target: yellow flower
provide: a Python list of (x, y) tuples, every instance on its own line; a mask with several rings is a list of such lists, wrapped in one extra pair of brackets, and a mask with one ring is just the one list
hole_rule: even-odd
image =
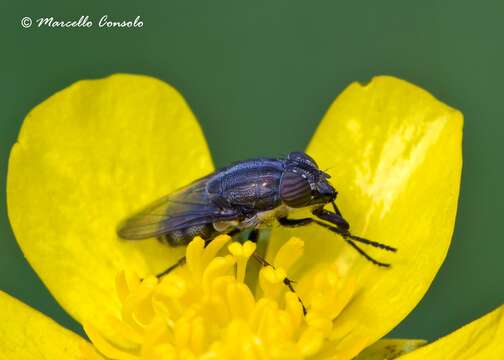
[[(415, 86), (393, 77), (376, 77), (369, 85), (352, 84), (335, 100), (322, 121), (307, 150), (324, 169), (335, 166), (331, 171), (333, 183), (340, 193), (338, 202), (356, 234), (400, 248), (396, 255), (369, 249), (375, 256), (394, 264), (388, 271), (369, 264), (335, 235), (315, 227), (291, 230), (273, 229), (266, 256), (275, 266), (260, 270), (257, 289), (246, 285), (252, 270), (246, 265), (255, 248), (253, 243), (231, 243), (226, 235), (217, 238), (206, 249), (197, 237), (187, 248), (187, 264), (159, 281), (153, 276), (175, 262), (186, 249), (171, 249), (153, 240), (137, 242), (119, 240), (115, 233), (117, 223), (137, 208), (213, 170), (211, 158), (199, 125), (182, 97), (169, 85), (145, 76), (117, 75), (101, 80), (81, 81), (51, 97), (29, 112), (10, 157), (7, 184), (8, 213), (16, 238), (29, 262), (61, 305), (84, 327), (94, 345), (4, 293), (0, 293), (0, 359), (68, 359), (109, 357), (115, 359), (212, 359), (243, 357), (249, 359), (337, 358), (388, 359), (424, 344), (414, 340), (379, 340), (411, 311), (427, 290), (446, 255), (453, 229), (460, 183), (462, 115)], [(403, 359), (431, 359), (491, 358), (504, 352), (504, 324), (502, 307), (450, 335), (405, 355)], [(295, 294), (288, 291), (282, 283), (286, 275), (298, 281)], [(308, 309), (304, 317), (298, 294)]]

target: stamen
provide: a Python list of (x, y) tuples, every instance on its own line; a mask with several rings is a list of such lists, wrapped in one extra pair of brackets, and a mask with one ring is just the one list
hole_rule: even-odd
[[(219, 236), (206, 246), (202, 238), (195, 238), (188, 246), (186, 252), (187, 265), (179, 267), (159, 280), (154, 276), (149, 276), (142, 280), (137, 276), (127, 271), (120, 272), (116, 279), (117, 297), (122, 307), (120, 318), (109, 316), (110, 323), (119, 338), (109, 341), (88, 321), (84, 322), (84, 328), (98, 352), (110, 359), (127, 360), (198, 358), (206, 360), (244, 358), (250, 359), (315, 357), (323, 353), (338, 354), (338, 344), (349, 335), (349, 330), (341, 332), (334, 328), (335, 320), (354, 296), (356, 289), (356, 282), (343, 274), (335, 264), (326, 264), (306, 273), (299, 281), (294, 294), (283, 284), (288, 273), (298, 259), (302, 256), (304, 243), (300, 239), (292, 238), (278, 251), (271, 266), (264, 266), (259, 273), (259, 290), (256, 294), (244, 283), (248, 261), (257, 248), (253, 242), (230, 243), (225, 254), (225, 246), (231, 239), (227, 236)], [(96, 355), (92, 351), (83, 349), (83, 358), (96, 360)], [(303, 299), (308, 311), (305, 317), (299, 298)], [(352, 339), (353, 345), (362, 342), (362, 338)]]
[(282, 268), (286, 272), (288, 272), (292, 266), (294, 264), (300, 259), (303, 253), (304, 247), (304, 242), (298, 238), (293, 237), (282, 246), (276, 254), (275, 259), (273, 263), (276, 268)]
[(256, 248), (256, 244), (250, 241), (246, 241), (243, 245), (237, 242), (231, 243), (228, 247), (229, 252), (234, 256), (237, 262), (237, 267), (236, 280), (240, 282), (244, 282), (245, 276), (246, 267), (249, 257), (255, 252)]

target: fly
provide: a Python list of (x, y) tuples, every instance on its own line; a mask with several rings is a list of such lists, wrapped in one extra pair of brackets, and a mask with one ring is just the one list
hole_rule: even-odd
[[(390, 264), (379, 261), (367, 254), (357, 243), (374, 246), (383, 250), (395, 252), (396, 248), (354, 235), (350, 232), (350, 226), (341, 213), (336, 204), (337, 191), (329, 182), (330, 175), (320, 169), (313, 158), (302, 152), (290, 152), (286, 158), (261, 158), (237, 162), (195, 181), (183, 188), (156, 201), (141, 211), (126, 219), (118, 228), (118, 234), (121, 238), (135, 240), (156, 237), (171, 246), (186, 246), (194, 237), (199, 236), (205, 240), (207, 244), (220, 234), (236, 235), (246, 230), (253, 230), (251, 240), (257, 239), (259, 229), (269, 227), (276, 223), (286, 227), (298, 227), (313, 224), (320, 226), (339, 235), (363, 257), (377, 266), (389, 268)], [(301, 218), (292, 218), (293, 212), (308, 208), (313, 216)], [(184, 258), (165, 271), (162, 276), (184, 262)], [(254, 255), (264, 265), (269, 265), (265, 260)], [(332, 211), (325, 209), (325, 205), (331, 205)]]

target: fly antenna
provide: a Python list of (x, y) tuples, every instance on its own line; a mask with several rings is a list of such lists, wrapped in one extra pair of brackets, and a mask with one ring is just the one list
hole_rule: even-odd
[(326, 172), (327, 173), (331, 170), (337, 167), (337, 165), (332, 165), (334, 166), (331, 166), (323, 170), (323, 172)]

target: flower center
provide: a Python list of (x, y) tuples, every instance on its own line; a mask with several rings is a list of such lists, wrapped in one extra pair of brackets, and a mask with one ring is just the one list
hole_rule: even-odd
[[(284, 244), (278, 252), (271, 266), (264, 267), (259, 271), (258, 291), (253, 291), (244, 283), (249, 258), (255, 253), (255, 243), (248, 241), (243, 244), (232, 242), (228, 235), (217, 236), (206, 248), (204, 240), (197, 237), (188, 246), (186, 252), (186, 265), (178, 268), (159, 280), (152, 275), (142, 280), (128, 272), (120, 272), (116, 279), (117, 294), (122, 307), (120, 319), (111, 316), (110, 320), (123, 341), (120, 346), (105, 339), (89, 321), (84, 323), (84, 329), (98, 351), (107, 358), (120, 360), (153, 359), (296, 359), (324, 357), (333, 354), (341, 338), (341, 332), (333, 328), (333, 322), (355, 294), (355, 281), (341, 276), (336, 265), (322, 265), (304, 275), (296, 287), (296, 293), (291, 292), (284, 283), (284, 279), (294, 263), (303, 255), (303, 243), (300, 239), (292, 238)], [(300, 297), (308, 311), (304, 316)]]

